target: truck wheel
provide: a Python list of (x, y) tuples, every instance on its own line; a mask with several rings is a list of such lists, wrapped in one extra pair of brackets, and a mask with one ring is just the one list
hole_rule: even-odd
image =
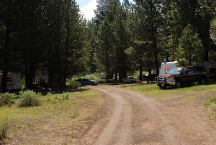
[(176, 81), (176, 88), (181, 88), (182, 85), (180, 81)]
[(166, 85), (162, 86), (163, 85), (157, 85), (162, 89), (166, 89)]

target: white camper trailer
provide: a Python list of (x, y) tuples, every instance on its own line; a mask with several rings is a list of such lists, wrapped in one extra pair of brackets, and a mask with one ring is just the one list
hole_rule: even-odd
[[(20, 73), (10, 72), (9, 71), (7, 78), (7, 90), (16, 90), (20, 89)], [(2, 73), (0, 70), (0, 89), (1, 87), (2, 81), (1, 83), (2, 79)]]

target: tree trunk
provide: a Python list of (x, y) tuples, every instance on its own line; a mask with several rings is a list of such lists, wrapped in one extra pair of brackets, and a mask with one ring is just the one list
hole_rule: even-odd
[(1, 80), (2, 84), (1, 82), (1, 89), (4, 94), (7, 90), (7, 82), (8, 70), (7, 65), (8, 64), (4, 65), (3, 70), (3, 74)]
[(140, 71), (139, 78), (141, 82), (143, 78), (143, 67), (141, 63), (140, 64)]
[(148, 70), (149, 75), (151, 75), (152, 71), (151, 73), (151, 70)]
[(108, 50), (106, 48), (106, 55), (105, 53), (106, 57), (105, 55), (106, 59), (106, 80), (108, 83), (109, 75), (109, 61)]
[(118, 74), (116, 70), (115, 72), (115, 80), (117, 83), (118, 79)]
[(189, 66), (193, 65), (192, 64), (192, 60), (191, 56), (192, 58), (191, 53), (191, 49), (188, 50), (188, 54)]
[(7, 90), (7, 84), (8, 68), (8, 57), (9, 49), (8, 45), (9, 47), (10, 35), (9, 37), (10, 33), (10, 28), (9, 19), (10, 15), (11, 1), (8, 2), (7, 13), (6, 28), (5, 44), (5, 47), (3, 53), (4, 53), (4, 57), (3, 62), (4, 60), (3, 64), (4, 62), (3, 67), (3, 72), (1, 80), (2, 84), (1, 82), (1, 88), (2, 92), (6, 92)]
[(25, 65), (25, 81), (26, 89), (32, 90), (33, 89), (33, 85), (34, 73), (34, 68), (32, 68), (33, 66), (27, 62)]
[(119, 82), (123, 82), (123, 74), (121, 73), (119, 73)]

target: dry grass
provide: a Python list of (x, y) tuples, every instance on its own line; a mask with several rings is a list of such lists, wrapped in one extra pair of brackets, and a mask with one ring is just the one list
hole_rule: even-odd
[(206, 108), (207, 108), (209, 113), (209, 117), (214, 120), (216, 120), (216, 97), (213, 97), (209, 99), (204, 103), (206, 104), (204, 104)]
[(100, 106), (103, 102), (103, 98), (101, 94), (95, 91), (89, 90), (85, 90), (81, 92), (68, 93), (52, 95), (54, 94), (48, 94), (48, 96), (41, 96), (36, 98), (41, 101), (41, 106), (36, 107), (24, 108), (19, 108), (14, 105), (10, 107), (5, 106), (0, 108), (0, 121), (6, 118), (10, 121), (10, 124), (8, 132), (9, 137), (6, 141), (7, 144), (25, 145), (34, 144), (32, 145), (45, 144), (50, 144), (54, 145), (65, 144), (72, 144), (76, 142), (88, 128), (89, 123), (94, 115)]
[(8, 126), (6, 121), (2, 121), (1, 123), (0, 121), (0, 144), (3, 142), (7, 135)]

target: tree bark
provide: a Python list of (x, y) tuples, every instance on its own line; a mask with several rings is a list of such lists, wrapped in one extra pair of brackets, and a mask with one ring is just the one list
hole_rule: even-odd
[(140, 71), (139, 78), (141, 82), (143, 78), (143, 67), (141, 62), (140, 64)]
[(8, 2), (7, 11), (6, 26), (5, 44), (5, 47), (3, 53), (4, 53), (3, 64), (3, 69), (1, 81), (2, 82), (1, 84), (1, 88), (2, 92), (6, 92), (7, 90), (7, 85), (8, 69), (8, 61), (9, 49), (10, 33), (10, 26), (9, 22), (10, 14), (11, 5), (11, 1), (9, 0)]

